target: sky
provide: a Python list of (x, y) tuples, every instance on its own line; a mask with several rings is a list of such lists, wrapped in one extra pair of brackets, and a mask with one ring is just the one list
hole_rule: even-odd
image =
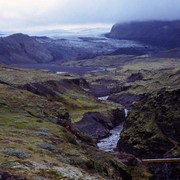
[(106, 24), (113, 24), (119, 22), (150, 20), (169, 20), (180, 19), (180, 0), (0, 0), (0, 30), (5, 30), (20, 29), (27, 28), (25, 29), (40, 28), (48, 28), (61, 26), (68, 25), (88, 25), (97, 24), (100, 26)]

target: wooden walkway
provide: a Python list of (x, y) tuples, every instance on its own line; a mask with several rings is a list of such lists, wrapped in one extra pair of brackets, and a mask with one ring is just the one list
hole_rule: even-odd
[(180, 158), (164, 158), (162, 159), (142, 159), (142, 163), (148, 164), (151, 163), (180, 163)]

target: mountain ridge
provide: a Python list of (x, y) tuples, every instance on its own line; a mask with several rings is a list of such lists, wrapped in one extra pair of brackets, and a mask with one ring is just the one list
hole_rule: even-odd
[(0, 62), (7, 64), (26, 63), (33, 63), (31, 62), (38, 63), (44, 63), (51, 62), (53, 59), (53, 57), (49, 51), (41, 44), (33, 38), (32, 38), (29, 36), (21, 33), (17, 33), (0, 39)]
[(163, 47), (167, 47), (174, 48), (180, 46), (180, 20), (175, 20), (177, 21), (144, 21), (136, 22), (122, 23), (118, 23), (114, 25), (113, 26), (110, 33), (106, 34), (106, 37), (118, 39), (122, 39), (135, 40), (153, 45)]

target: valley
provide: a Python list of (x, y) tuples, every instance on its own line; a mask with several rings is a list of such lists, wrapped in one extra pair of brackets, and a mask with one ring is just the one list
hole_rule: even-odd
[(93, 37), (75, 37), (67, 39), (53, 39), (46, 37), (32, 37), (21, 34), (17, 34), (0, 39), (0, 144), (0, 179), (47, 179), (126, 179), (178, 179), (180, 170), (178, 162), (161, 163), (157, 164), (151, 163), (144, 163), (146, 159), (171, 159), (180, 157), (180, 123), (179, 110), (180, 68), (179, 47), (163, 47), (159, 44), (147, 45), (135, 38), (129, 39), (110, 39), (104, 36)]

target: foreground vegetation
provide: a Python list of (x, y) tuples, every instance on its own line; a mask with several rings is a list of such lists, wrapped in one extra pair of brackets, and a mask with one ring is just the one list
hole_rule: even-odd
[(118, 108), (116, 104), (102, 102), (87, 94), (80, 85), (81, 79), (73, 76), (62, 76), (47, 72), (17, 69), (1, 66), (0, 69), (0, 153), (0, 169), (1, 177), (5, 178), (24, 179), (41, 179), (45, 178), (52, 179), (104, 179), (107, 177), (111, 179), (120, 179), (123, 177), (131, 178), (129, 169), (118, 158), (106, 153), (99, 151), (91, 138), (75, 130), (71, 131), (71, 123), (64, 126), (58, 125), (58, 122), (65, 122), (81, 120), (81, 116), (86, 112), (100, 110), (106, 116), (108, 116), (108, 109)]
[[(161, 141), (170, 146), (162, 153), (177, 157), (179, 156), (179, 151), (178, 138), (174, 137), (172, 131), (174, 126), (178, 121), (178, 104), (171, 101), (171, 97), (177, 94), (175, 100), (179, 98), (178, 93), (172, 93), (179, 90), (179, 81), (180, 63), (179, 59), (154, 58), (147, 56), (118, 56), (114, 57), (108, 56), (95, 59), (92, 61), (85, 61), (73, 62), (73, 65), (77, 65), (86, 66), (88, 62), (90, 66), (107, 66), (106, 71), (104, 72), (91, 73), (85, 74), (83, 78), (72, 75), (59, 75), (45, 71), (37, 71), (11, 68), (6, 66), (0, 66), (0, 171), (1, 176), (23, 179), (44, 179), (42, 178), (54, 179), (149, 179), (153, 173), (147, 166), (143, 166), (134, 156), (117, 154), (112, 154), (103, 152), (98, 149), (94, 140), (90, 137), (73, 127), (73, 123), (80, 121), (85, 113), (90, 112), (100, 112), (102, 116), (111, 121), (112, 110), (117, 109), (122, 109), (123, 106), (131, 109), (127, 121), (127, 125), (123, 131), (121, 140), (118, 145), (118, 150), (122, 152), (121, 143), (126, 142), (123, 151), (133, 154), (141, 158), (138, 153), (143, 151), (148, 152), (145, 156), (150, 154), (154, 157), (159, 157), (147, 142), (149, 136), (152, 144)], [(161, 107), (161, 103), (155, 99), (160, 92), (167, 92), (162, 97), (162, 102), (166, 109), (166, 114)], [(93, 96), (108, 96), (110, 101), (101, 101)], [(158, 120), (163, 119), (163, 123), (158, 124), (154, 115), (155, 110), (157, 110)], [(163, 127), (168, 127), (167, 133), (161, 131), (166, 131)], [(139, 104), (134, 104), (134, 101), (140, 101)]]

